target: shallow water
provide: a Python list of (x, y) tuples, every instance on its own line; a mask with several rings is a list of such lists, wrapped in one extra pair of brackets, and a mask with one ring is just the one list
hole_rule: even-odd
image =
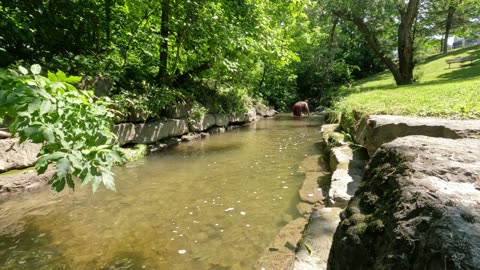
[(320, 118), (313, 117), (296, 120), (289, 116), (278, 116), (223, 134), (217, 134), (203, 140), (181, 144), (165, 152), (150, 156), (144, 160), (115, 168), (117, 193), (102, 189), (93, 194), (87, 187), (54, 195), (48, 188), (32, 193), (27, 193), (0, 204), (0, 269), (251, 269), (282, 227), (299, 215), (296, 209), (298, 194), (304, 175), (297, 172), (299, 165), (305, 156), (319, 154), (315, 145), (320, 139)]

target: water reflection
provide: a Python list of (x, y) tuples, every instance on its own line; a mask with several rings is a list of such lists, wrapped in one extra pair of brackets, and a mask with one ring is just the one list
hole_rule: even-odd
[(89, 188), (53, 195), (47, 190), (22, 196), (0, 204), (0, 269), (251, 269), (255, 262), (282, 226), (298, 216), (296, 205), (299, 199), (298, 194), (304, 175), (297, 172), (298, 166), (305, 156), (318, 154), (318, 148), (313, 145), (319, 140), (319, 120), (313, 117), (294, 122), (291, 117), (279, 117), (274, 120), (268, 120), (224, 134), (213, 135), (205, 140), (182, 144), (166, 152), (151, 156), (147, 159), (116, 168), (117, 193), (99, 189), (93, 196)]

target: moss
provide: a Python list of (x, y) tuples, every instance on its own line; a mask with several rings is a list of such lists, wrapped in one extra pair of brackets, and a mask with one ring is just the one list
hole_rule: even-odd
[(136, 161), (141, 159), (145, 157), (148, 153), (148, 149), (147, 145), (143, 144), (137, 144), (132, 147), (126, 148), (121, 148), (120, 151), (124, 154), (126, 162)]
[(324, 114), (325, 120), (326, 122), (331, 124), (335, 123), (339, 123), (341, 119), (341, 113), (336, 111), (326, 111)]
[(328, 148), (330, 148), (334, 146), (338, 146), (344, 144), (346, 140), (345, 134), (337, 132), (334, 130), (326, 130), (324, 129), (322, 133), (323, 140), (326, 142)]
[(0, 176), (12, 175), (14, 174), (21, 173), (27, 171), (31, 171), (35, 170), (35, 167), (27, 167), (29, 168), (21, 169), (17, 169), (11, 170), (1, 173), (0, 172)]

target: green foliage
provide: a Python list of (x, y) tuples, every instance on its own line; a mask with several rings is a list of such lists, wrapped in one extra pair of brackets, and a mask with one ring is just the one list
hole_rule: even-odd
[(170, 88), (166, 86), (157, 86), (150, 84), (145, 83), (141, 84), (141, 88), (136, 91), (129, 91), (123, 90), (118, 94), (113, 95), (112, 98), (104, 98), (111, 103), (111, 107), (121, 115), (127, 116), (132, 112), (139, 112), (152, 118), (157, 117), (169, 106), (175, 104), (176, 100), (183, 98), (183, 94), (179, 90)]
[(101, 182), (108, 189), (115, 190), (113, 175), (111, 171), (112, 164), (122, 160), (122, 156), (118, 151), (118, 146), (114, 144), (115, 138), (111, 131), (112, 124), (110, 120), (110, 115), (103, 103), (94, 101), (93, 91), (79, 91), (72, 85), (79, 82), (80, 77), (68, 76), (60, 70), (55, 73), (48, 72), (48, 78), (41, 75), (41, 67), (37, 65), (32, 65), (30, 71), (23, 67), (19, 66), (19, 72), (12, 70), (0, 70), (0, 118), (7, 117), (13, 120), (8, 126), (11, 133), (18, 133), (21, 143), (28, 139), (35, 143), (43, 143), (35, 168), (39, 174), (44, 173), (50, 164), (55, 164), (55, 173), (49, 183), (55, 191), (59, 192), (67, 185), (74, 190), (75, 184), (74, 180), (77, 176), (83, 185), (91, 183), (94, 191), (98, 188)]

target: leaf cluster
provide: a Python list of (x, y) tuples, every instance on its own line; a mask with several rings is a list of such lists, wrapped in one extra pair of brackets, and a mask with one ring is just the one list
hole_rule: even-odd
[(113, 164), (122, 160), (122, 156), (118, 151), (118, 147), (115, 143), (115, 136), (111, 131), (112, 123), (110, 119), (110, 114), (105, 105), (95, 99), (92, 91), (78, 91), (73, 84), (80, 82), (80, 77), (68, 76), (63, 71), (48, 72), (47, 77), (41, 76), (41, 67), (33, 64), (29, 70), (21, 66), (18, 71), (0, 69), (0, 118), (6, 117), (10, 120), (7, 128), (14, 134), (18, 134), (22, 143), (27, 140), (43, 144), (35, 165), (37, 171), (40, 175), (47, 170), (50, 164), (55, 165), (55, 172), (49, 183), (55, 191), (60, 192), (67, 184), (70, 188), (75, 189), (75, 183), (74, 179), (78, 178), (83, 186), (91, 182), (94, 192), (102, 182), (107, 189), (115, 190), (113, 175), (111, 169)]

